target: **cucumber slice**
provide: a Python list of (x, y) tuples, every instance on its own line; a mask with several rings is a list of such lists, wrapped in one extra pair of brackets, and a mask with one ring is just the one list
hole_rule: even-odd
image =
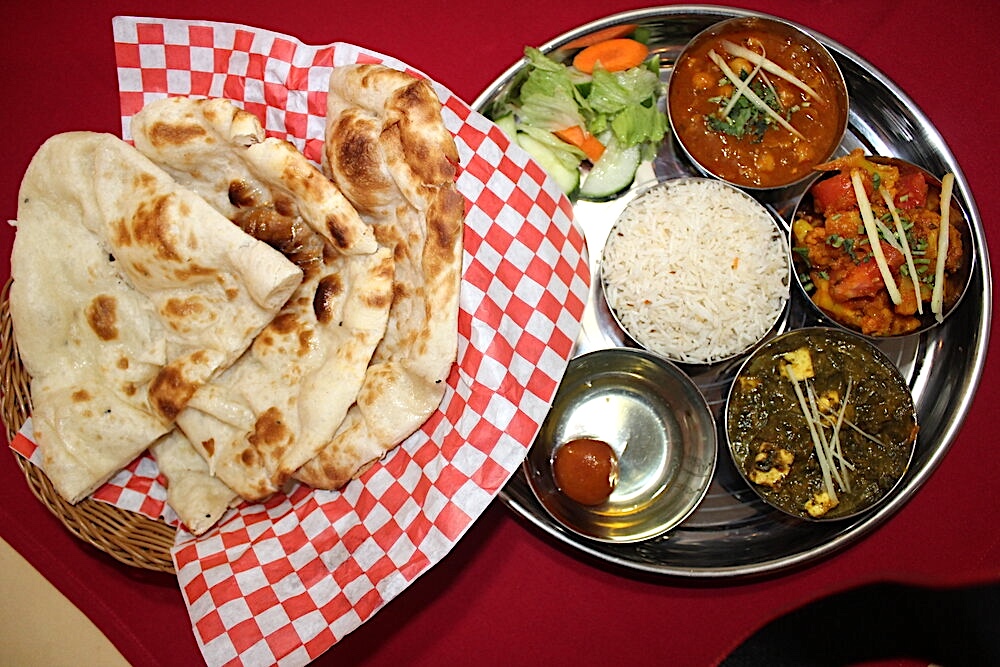
[(495, 119), (494, 122), (499, 128), (505, 132), (511, 140), (515, 139), (517, 131), (516, 126), (516, 122), (513, 114), (507, 114), (501, 118)]
[(641, 159), (641, 147), (637, 145), (622, 149), (613, 140), (608, 145), (598, 161), (594, 164), (585, 178), (579, 192), (579, 198), (598, 202), (613, 198), (633, 184)]
[(568, 168), (557, 159), (550, 148), (536, 139), (524, 133), (517, 133), (517, 142), (529, 155), (537, 161), (540, 165), (557, 183), (567, 196), (572, 196), (580, 186), (580, 171), (576, 168)]

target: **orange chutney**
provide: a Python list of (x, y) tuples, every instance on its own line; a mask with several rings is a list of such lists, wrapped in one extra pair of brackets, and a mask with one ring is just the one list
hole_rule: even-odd
[[(689, 45), (675, 66), (669, 85), (669, 107), (671, 124), (682, 146), (695, 161), (712, 174), (740, 186), (766, 188), (783, 186), (799, 180), (833, 154), (843, 135), (846, 115), (846, 88), (836, 66), (822, 49), (802, 41), (791, 31), (776, 31), (739, 26)], [(779, 76), (759, 69), (746, 58), (728, 53), (723, 41), (739, 45), (767, 58), (794, 75), (813, 89), (819, 98)], [(724, 60), (731, 71), (741, 77), (755, 93), (790, 124), (798, 135), (780, 124), (738, 90), (711, 56), (711, 51)], [(733, 94), (738, 95), (736, 103), (730, 106)]]

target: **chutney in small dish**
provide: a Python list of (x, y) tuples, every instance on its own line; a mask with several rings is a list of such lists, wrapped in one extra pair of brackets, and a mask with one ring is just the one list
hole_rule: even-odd
[(708, 491), (717, 458), (717, 429), (708, 404), (694, 382), (670, 361), (642, 349), (611, 348), (588, 352), (572, 359), (562, 380), (552, 406), (523, 465), (531, 489), (542, 508), (565, 529), (592, 540), (610, 543), (631, 543), (658, 537), (678, 525), (694, 511)]

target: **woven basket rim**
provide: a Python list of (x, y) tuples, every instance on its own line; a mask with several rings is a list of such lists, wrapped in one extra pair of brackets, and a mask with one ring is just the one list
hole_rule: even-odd
[[(42, 470), (11, 450), (33, 494), (76, 537), (125, 564), (142, 569), (170, 573), (176, 573), (171, 553), (177, 530), (161, 520), (155, 520), (141, 514), (122, 509), (108, 503), (87, 498), (74, 505), (62, 498)], [(0, 406), (8, 440), (11, 442), (30, 414), (30, 377), (25, 369), (18, 353), (9, 306), (9, 291), (13, 281), (9, 278), (0, 292)]]

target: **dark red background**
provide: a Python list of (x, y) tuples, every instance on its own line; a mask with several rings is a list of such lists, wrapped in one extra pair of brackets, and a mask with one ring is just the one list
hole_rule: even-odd
[[(500, 502), (494, 503), (447, 558), (361, 628), (325, 654), (317, 663), (345, 665), (420, 664), (708, 664), (719, 661), (732, 647), (772, 617), (830, 593), (871, 581), (909, 581), (939, 586), (1000, 580), (999, 468), (994, 411), (998, 403), (996, 349), (963, 430), (942, 463), (919, 493), (890, 521), (847, 550), (804, 569), (751, 582), (710, 583), (638, 576), (597, 565), (553, 542), (515, 518)], [(15, 218), (18, 181), (36, 148), (50, 135), (67, 130), (120, 131), (110, 18), (124, 14), (232, 21), (269, 28), (315, 44), (346, 41), (399, 58), (425, 72), (469, 102), (520, 56), (524, 44), (537, 45), (581, 24), (642, 4), (609, 0), (420, 3), (412, 1), (300, 3), (250, 0), (203, 2), (18, 2), (6, 5), (0, 29), (0, 90), (4, 90), (4, 159), (0, 161), (0, 216)], [(906, 91), (939, 129), (966, 174), (989, 238), (995, 246), (1000, 208), (996, 200), (998, 111), (995, 83), (1000, 61), (993, 33), (1000, 13), (993, 2), (830, 0), (748, 0), (738, 5), (804, 23), (867, 58)], [(10, 454), (0, 456), (0, 533), (95, 622), (134, 665), (195, 664), (200, 658), (174, 578), (123, 567), (69, 535), (30, 494)], [(7, 278), (13, 229), (1, 224), (0, 280)]]

